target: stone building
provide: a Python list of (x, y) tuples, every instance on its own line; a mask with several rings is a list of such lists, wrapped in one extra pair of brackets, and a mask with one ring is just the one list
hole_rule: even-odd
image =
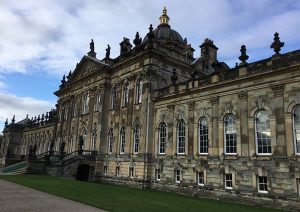
[[(142, 39), (137, 32), (132, 45), (127, 37), (120, 44), (120, 55), (116, 58), (110, 58), (110, 45), (106, 50), (106, 56), (102, 59), (97, 59), (93, 39), (90, 44), (90, 52), (81, 59), (74, 71), (63, 77), (59, 90), (54, 93), (58, 98), (56, 109), (51, 112), (51, 120), (39, 118), (31, 120), (27, 118), (19, 123), (6, 123), (3, 140), (0, 146), (0, 153), (4, 159), (8, 149), (10, 154), (17, 158), (26, 155), (30, 145), (36, 147), (38, 154), (51, 150), (69, 153), (82, 149), (84, 154), (96, 153), (97, 156), (89, 179), (109, 182), (145, 186), (202, 196), (209, 196), (233, 200), (264, 201), (279, 207), (288, 204), (293, 208), (300, 208), (300, 50), (283, 54), (279, 52), (284, 45), (276, 32), (271, 47), (275, 53), (270, 58), (247, 64), (248, 57), (245, 45), (241, 46), (240, 64), (231, 69), (226, 63), (218, 61), (217, 48), (211, 39), (207, 39), (200, 45), (201, 56), (194, 56), (194, 50), (180, 34), (171, 28), (166, 8), (164, 9), (159, 24), (154, 30), (151, 24), (147, 35)], [(75, 176), (71, 172), (63, 175)]]

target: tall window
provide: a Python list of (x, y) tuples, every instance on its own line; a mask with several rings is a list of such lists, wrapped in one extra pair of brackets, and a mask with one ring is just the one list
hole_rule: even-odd
[(224, 131), (225, 143), (224, 141), (225, 147), (225, 154), (236, 154), (237, 152), (237, 142), (236, 127), (235, 118), (233, 114), (227, 114), (224, 119)]
[(142, 102), (142, 87), (141, 80), (139, 79), (136, 84), (136, 103), (138, 104)]
[(161, 169), (156, 169), (156, 180), (159, 181), (161, 180)]
[(129, 85), (127, 84), (125, 84), (124, 89), (123, 104), (124, 107), (128, 106), (129, 98)]
[(225, 174), (225, 189), (232, 189), (232, 184), (233, 186), (232, 179), (232, 174)]
[(296, 180), (298, 193), (298, 197), (300, 197), (300, 178), (297, 178)]
[(258, 179), (258, 192), (263, 193), (268, 193), (267, 178), (266, 176), (259, 176)]
[(180, 154), (184, 154), (185, 152), (185, 124), (183, 120), (182, 120), (178, 122), (177, 131), (177, 153)]
[(134, 178), (134, 167), (129, 167), (129, 176), (130, 178)]
[(95, 100), (94, 111), (99, 111), (100, 107), (101, 94), (99, 92), (96, 96)]
[(116, 102), (117, 96), (116, 87), (114, 87), (112, 88), (111, 99), (111, 109), (114, 110), (116, 109)]
[(123, 126), (120, 131), (120, 152), (122, 155), (125, 151), (126, 134), (125, 127)]
[(271, 139), (270, 124), (269, 117), (266, 110), (259, 110), (255, 115), (255, 121), (256, 141), (256, 146), (257, 154), (270, 154), (272, 153), (271, 146)]
[(108, 134), (108, 153), (112, 153), (113, 147), (113, 128), (110, 128)]
[(139, 152), (139, 148), (140, 134), (140, 129), (138, 125), (135, 125), (134, 130), (134, 153), (138, 153)]
[(159, 154), (165, 154), (166, 140), (166, 125), (165, 123), (161, 123), (159, 127), (159, 147), (158, 145), (159, 150)]
[(118, 165), (116, 168), (116, 176), (119, 177), (120, 175), (120, 167)]
[(82, 136), (83, 142), (82, 149), (85, 150), (85, 148), (87, 140), (87, 130), (84, 128), (82, 131)]
[(298, 105), (294, 108), (293, 119), (294, 138), (295, 154), (300, 154), (300, 105)]
[(78, 103), (76, 100), (73, 105), (73, 117), (76, 117), (78, 108)]
[(203, 117), (202, 117), (199, 122), (199, 153), (202, 154), (208, 154), (208, 129), (207, 118)]
[(204, 186), (204, 172), (197, 172), (197, 181), (198, 185)]
[(176, 183), (180, 183), (181, 177), (181, 171), (179, 170), (175, 170), (175, 181)]
[(89, 107), (89, 95), (90, 94), (86, 93), (83, 95), (82, 102), (83, 100), (82, 105), (82, 113), (84, 114), (88, 113)]
[(67, 105), (64, 110), (64, 120), (67, 121), (68, 115), (68, 110)]

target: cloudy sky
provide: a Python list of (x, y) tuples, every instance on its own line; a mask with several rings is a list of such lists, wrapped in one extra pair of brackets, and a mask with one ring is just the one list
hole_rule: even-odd
[(117, 57), (119, 52), (119, 44), (125, 36), (132, 40), (137, 30), (142, 37), (146, 35), (150, 23), (157, 27), (159, 22), (158, 18), (162, 12), (163, 6), (167, 6), (171, 27), (177, 31), (191, 43), (195, 50), (195, 57), (199, 56), (199, 46), (207, 37), (213, 40), (218, 48), (218, 59), (225, 62), (232, 67), (238, 60), (240, 46), (246, 44), (250, 62), (269, 57), (274, 53), (269, 47), (273, 40), (273, 35), (277, 30), (280, 34), (281, 40), (285, 42), (284, 52), (300, 49), (300, 1), (292, 0), (193, 0), (186, 1), (176, 0), (81, 0), (38, 0), (0, 0), (0, 130), (3, 129), (3, 124), (6, 118), (9, 118), (9, 123), (15, 113), (17, 121), (24, 119), (27, 113), (31, 117), (47, 111), (54, 107), (57, 100), (53, 92), (57, 90), (62, 76), (75, 68), (76, 64), (89, 50), (89, 42), (93, 37), (98, 58), (104, 58), (107, 43), (111, 46), (111, 57)]

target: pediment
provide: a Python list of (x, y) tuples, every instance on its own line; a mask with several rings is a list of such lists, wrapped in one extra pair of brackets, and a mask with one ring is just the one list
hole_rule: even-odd
[(95, 58), (92, 58), (88, 56), (84, 56), (81, 60), (76, 66), (75, 70), (73, 72), (69, 77), (68, 82), (69, 83), (76, 81), (79, 79), (89, 75), (97, 71), (99, 71), (100, 73), (101, 70), (109, 68), (109, 65)]

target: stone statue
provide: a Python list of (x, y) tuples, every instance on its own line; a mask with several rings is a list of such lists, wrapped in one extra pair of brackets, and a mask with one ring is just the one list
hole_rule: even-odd
[(109, 44), (108, 43), (106, 50), (106, 55), (105, 57), (107, 60), (110, 56), (110, 50), (111, 48)]
[(82, 155), (83, 151), (83, 147), (84, 141), (83, 136), (79, 136), (79, 155)]
[(94, 43), (93, 38), (90, 43), (90, 51), (93, 52), (94, 52)]

